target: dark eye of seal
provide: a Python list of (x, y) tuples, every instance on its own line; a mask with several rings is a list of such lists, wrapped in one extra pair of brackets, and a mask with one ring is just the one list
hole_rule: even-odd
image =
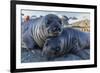
[(47, 23), (47, 26), (52, 22), (49, 18), (46, 23)]

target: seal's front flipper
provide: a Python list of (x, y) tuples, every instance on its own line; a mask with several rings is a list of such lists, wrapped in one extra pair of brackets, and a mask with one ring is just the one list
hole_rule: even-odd
[(89, 54), (85, 51), (83, 50), (85, 49), (81, 50), (75, 54), (80, 57), (84, 60), (90, 59), (90, 54)]

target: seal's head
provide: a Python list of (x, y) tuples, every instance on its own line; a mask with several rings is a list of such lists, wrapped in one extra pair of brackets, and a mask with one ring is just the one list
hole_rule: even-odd
[(47, 39), (44, 45), (42, 54), (45, 55), (50, 58), (57, 57), (61, 56), (60, 55), (61, 50), (60, 43), (62, 41), (58, 40), (56, 39), (58, 38), (49, 38), (51, 39)]
[(45, 16), (45, 19), (46, 29), (48, 33), (48, 36), (57, 36), (61, 33), (62, 29), (62, 24), (61, 19), (57, 16), (53, 14), (49, 14)]

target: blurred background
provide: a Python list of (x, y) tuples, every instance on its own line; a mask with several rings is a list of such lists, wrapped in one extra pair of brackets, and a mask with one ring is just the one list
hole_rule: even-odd
[(22, 10), (21, 13), (22, 22), (26, 21), (30, 19), (36, 19), (41, 18), (41, 17), (46, 15), (49, 14), (55, 14), (60, 17), (65, 28), (66, 27), (70, 27), (86, 32), (90, 32), (90, 13), (82, 12), (71, 12), (57, 11), (41, 11), (27, 10)]

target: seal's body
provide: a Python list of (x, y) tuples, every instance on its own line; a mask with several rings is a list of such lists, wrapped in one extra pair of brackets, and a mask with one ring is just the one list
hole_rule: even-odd
[(26, 47), (26, 48), (30, 48), (34, 49), (36, 45), (37, 47), (38, 45), (41, 49), (42, 48), (45, 41), (47, 37), (52, 36), (58, 36), (60, 34), (62, 26), (61, 21), (61, 19), (57, 16), (53, 14), (49, 14), (47, 15), (33, 20), (29, 20), (27, 23), (28, 23), (27, 31), (26, 29), (25, 31), (23, 27), (24, 33), (22, 33), (22, 38), (24, 43)]
[(52, 38), (48, 38), (45, 43), (43, 49), (43, 54), (45, 54), (49, 57), (53, 57), (57, 56), (55, 57), (70, 53), (77, 55), (84, 59), (87, 59), (87, 56), (84, 55), (87, 55), (83, 49), (88, 48), (90, 48), (90, 41), (89, 37), (90, 39), (89, 35), (86, 34), (88, 33), (82, 32), (80, 31), (75, 29), (69, 28), (64, 28), (62, 32), (59, 36)]

